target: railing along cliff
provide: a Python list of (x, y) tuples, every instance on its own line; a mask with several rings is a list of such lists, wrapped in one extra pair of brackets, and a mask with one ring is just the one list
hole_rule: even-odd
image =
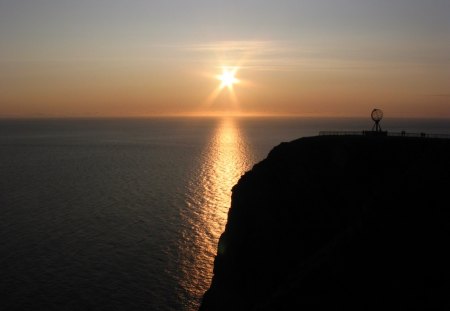
[(381, 136), (404, 137), (412, 137), (429, 138), (433, 138), (450, 139), (450, 135), (446, 134), (438, 134), (416, 133), (408, 133), (404, 131), (400, 132), (384, 132), (362, 131), (320, 131), (318, 136), (372, 136), (377, 135)]

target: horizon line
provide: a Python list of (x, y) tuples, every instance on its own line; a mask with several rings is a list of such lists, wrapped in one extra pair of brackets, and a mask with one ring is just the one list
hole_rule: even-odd
[[(130, 115), (126, 116), (120, 115), (77, 115), (73, 116), (63, 115), (58, 116), (56, 115), (28, 115), (16, 116), (18, 115), (2, 116), (0, 114), (0, 120), (39, 120), (62, 119), (143, 119), (166, 118), (299, 118), (348, 119), (370, 118), (370, 114), (364, 115), (337, 115), (325, 114), (327, 115), (319, 114), (274, 114), (252, 113), (189, 113), (185, 114), (160, 114), (138, 115)], [(395, 115), (391, 117), (385, 117), (385, 119), (423, 119), (450, 120), (450, 116), (428, 116), (424, 117), (416, 116), (401, 116)]]

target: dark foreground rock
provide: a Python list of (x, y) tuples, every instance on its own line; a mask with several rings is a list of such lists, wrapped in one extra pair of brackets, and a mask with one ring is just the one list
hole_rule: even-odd
[(243, 176), (233, 190), (232, 203), (226, 228), (219, 242), (212, 285), (205, 295), (200, 310), (301, 310), (312, 307), (323, 307), (329, 310), (353, 309), (372, 310), (418, 308), (450, 309), (450, 140), (384, 137), (333, 137), (321, 136), (301, 139), (280, 145), (273, 150), (268, 157)]

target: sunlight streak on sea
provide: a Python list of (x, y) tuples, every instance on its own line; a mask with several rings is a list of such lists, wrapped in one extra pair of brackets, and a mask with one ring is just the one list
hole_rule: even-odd
[[(214, 257), (216, 253), (218, 240), (226, 225), (228, 211), (231, 204), (231, 190), (245, 171), (249, 170), (253, 162), (252, 154), (249, 150), (248, 142), (241, 132), (236, 121), (232, 119), (224, 119), (219, 122), (209, 143), (202, 154), (199, 165), (188, 184), (188, 188), (186, 192), (186, 208), (182, 214), (188, 234), (184, 235), (185, 243), (180, 245), (181, 261), (181, 269), (180, 282), (184, 290), (192, 297), (198, 297), (198, 302), (211, 283)], [(186, 306), (189, 311), (197, 307), (197, 305)]]

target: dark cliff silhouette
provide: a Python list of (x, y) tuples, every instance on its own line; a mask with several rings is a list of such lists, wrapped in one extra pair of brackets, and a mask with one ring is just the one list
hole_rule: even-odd
[(243, 176), (233, 190), (232, 203), (226, 228), (220, 239), (212, 284), (202, 300), (201, 311), (224, 310), (299, 310), (313, 306), (340, 309), (382, 310), (388, 308), (450, 308), (450, 257), (448, 250), (450, 243), (450, 140), (397, 137), (376, 137), (352, 136), (340, 137), (322, 136), (301, 139), (280, 145), (272, 150), (268, 157)]

